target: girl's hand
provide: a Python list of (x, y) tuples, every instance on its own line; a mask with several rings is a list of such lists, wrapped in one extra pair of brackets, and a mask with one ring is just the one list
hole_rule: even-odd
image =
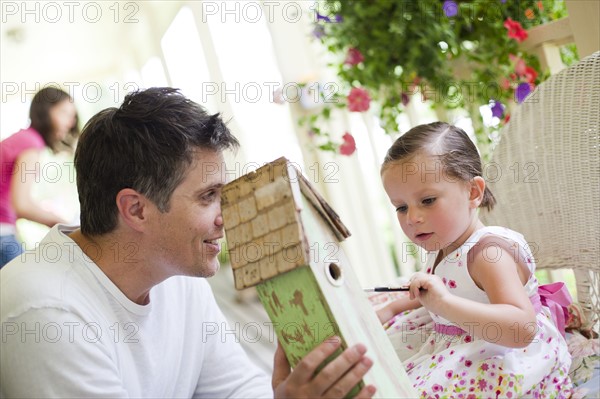
[(417, 272), (411, 277), (409, 289), (410, 299), (416, 299), (425, 307), (429, 310), (435, 313), (439, 313), (436, 309), (438, 308), (448, 300), (448, 296), (451, 295), (440, 278), (436, 275)]
[(405, 294), (403, 296), (391, 302), (380, 309), (376, 313), (383, 326), (392, 319), (396, 315), (408, 310), (412, 310), (417, 308), (421, 306), (421, 303), (417, 300), (413, 299), (409, 299)]

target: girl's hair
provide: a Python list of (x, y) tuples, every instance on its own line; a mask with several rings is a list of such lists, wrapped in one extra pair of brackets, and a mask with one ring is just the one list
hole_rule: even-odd
[[(435, 122), (414, 127), (396, 140), (388, 151), (381, 168), (381, 173), (392, 165), (408, 159), (420, 153), (437, 157), (442, 161), (443, 170), (448, 176), (468, 182), (477, 176), (482, 176), (482, 163), (476, 147), (469, 137), (461, 128), (442, 122)], [(490, 211), (496, 202), (495, 198), (487, 185), (480, 206)]]
[(31, 127), (37, 131), (42, 137), (46, 145), (54, 151), (57, 151), (61, 145), (71, 148), (73, 143), (79, 134), (78, 123), (78, 119), (77, 114), (74, 126), (70, 131), (66, 139), (58, 143), (54, 138), (53, 131), (54, 127), (50, 115), (50, 109), (64, 101), (73, 101), (69, 94), (55, 87), (45, 87), (34, 95), (30, 108), (30, 113)]

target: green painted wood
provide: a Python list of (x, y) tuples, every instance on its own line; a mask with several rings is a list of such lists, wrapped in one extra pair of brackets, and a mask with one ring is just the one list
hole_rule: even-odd
[[(302, 195), (302, 221), (306, 236), (306, 245), (310, 250), (310, 267), (324, 299), (335, 318), (336, 325), (343, 335), (348, 346), (363, 342), (368, 347), (367, 356), (374, 360), (374, 365), (363, 379), (366, 384), (372, 384), (377, 387), (376, 398), (413, 398), (418, 397), (406, 372), (364, 292), (340, 243), (327, 224), (308, 200)], [(371, 265), (361, 265), (358, 267), (368, 267)]]
[(296, 366), (300, 360), (316, 346), (328, 338), (337, 335), (342, 339), (342, 347), (320, 366), (323, 367), (346, 348), (361, 342), (367, 346), (367, 354), (374, 362), (372, 369), (364, 376), (363, 381), (348, 394), (351, 398), (366, 384), (374, 384), (377, 388), (376, 398), (413, 398), (418, 396), (405, 370), (365, 294), (341, 246), (338, 238), (320, 207), (306, 198), (312, 194), (302, 192), (297, 177), (290, 181), (302, 228), (301, 244), (309, 257), (309, 264), (278, 275), (257, 285), (258, 295), (273, 324), (274, 329), (292, 367)]
[[(296, 366), (300, 360), (319, 344), (327, 339), (337, 335), (342, 339), (342, 346), (318, 368), (319, 370), (348, 347), (339, 329), (310, 267), (304, 266), (263, 282), (256, 286), (259, 297), (272, 323), (274, 329), (292, 368)], [(355, 396), (364, 385), (362, 382), (349, 393), (349, 397)]]

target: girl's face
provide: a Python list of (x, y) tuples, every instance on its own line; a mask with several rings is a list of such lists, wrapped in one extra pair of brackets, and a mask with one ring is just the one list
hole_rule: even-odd
[(53, 128), (54, 138), (58, 141), (64, 140), (68, 133), (74, 126), (76, 122), (76, 110), (74, 105), (71, 101), (67, 99), (56, 104), (50, 108), (49, 113)]
[(474, 183), (469, 183), (446, 175), (441, 161), (434, 157), (423, 155), (418, 155), (410, 159), (389, 166), (382, 174), (383, 185), (386, 192), (396, 210), (397, 216), (403, 231), (411, 241), (428, 251), (442, 250), (444, 256), (462, 245), (481, 223), (477, 218), (476, 209), (479, 205), (481, 199), (479, 193), (481, 187)]

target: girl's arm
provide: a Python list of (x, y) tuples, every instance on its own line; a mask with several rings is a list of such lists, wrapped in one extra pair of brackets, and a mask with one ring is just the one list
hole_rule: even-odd
[(526, 347), (535, 336), (537, 329), (535, 311), (523, 287), (528, 277), (521, 269), (511, 252), (507, 243), (498, 237), (490, 236), (483, 238), (480, 242), (469, 254), (469, 270), (475, 283), (485, 291), (491, 304), (484, 304), (453, 295), (448, 290), (439, 277), (420, 273), (416, 275), (411, 282), (410, 291), (411, 298), (416, 298), (429, 310), (457, 324), (470, 334), (490, 342), (509, 347)]
[(377, 311), (377, 315), (381, 323), (384, 324), (396, 315), (407, 310), (415, 309), (421, 306), (421, 303), (416, 299), (411, 299), (407, 296), (396, 299)]
[(39, 150), (31, 149), (25, 151), (19, 156), (15, 162), (15, 166), (14, 173), (11, 179), (11, 200), (13, 208), (18, 218), (24, 218), (51, 227), (56, 224), (65, 222), (62, 218), (51, 212), (41, 209), (39, 205), (33, 198), (32, 194), (34, 186), (40, 179), (40, 154)]

